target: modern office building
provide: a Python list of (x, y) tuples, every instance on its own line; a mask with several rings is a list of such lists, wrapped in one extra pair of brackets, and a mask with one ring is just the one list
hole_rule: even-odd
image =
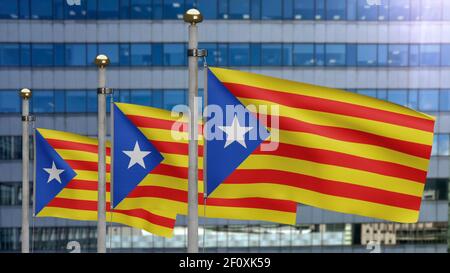
[[(429, 113), (437, 117), (435, 141), (419, 223), (406, 225), (326, 211), (299, 204), (296, 227), (270, 223), (208, 219), (200, 228), (200, 246), (207, 246), (207, 251), (282, 252), (368, 252), (379, 243), (381, 252), (447, 252), (450, 115), (450, 1), (444, 0), (0, 0), (0, 252), (20, 251), (21, 179), (21, 138), (19, 89), (25, 87), (33, 89), (31, 109), (36, 118), (36, 126), (96, 136), (96, 91), (97, 69), (91, 62), (98, 53), (106, 53), (112, 61), (107, 73), (107, 86), (113, 88), (116, 100), (170, 109), (174, 105), (186, 102), (188, 81), (186, 52), (187, 26), (181, 18), (185, 10), (195, 6), (205, 15), (205, 21), (199, 25), (200, 48), (209, 49), (207, 60), (210, 65), (227, 67), (347, 90), (390, 101)], [(96, 223), (39, 217), (32, 222), (33, 251), (50, 251), (67, 252), (68, 241), (79, 241), (83, 252), (96, 250)], [(186, 218), (178, 217), (174, 238), (166, 239), (124, 226), (115, 225), (110, 228), (112, 251), (161, 252), (186, 251)]]

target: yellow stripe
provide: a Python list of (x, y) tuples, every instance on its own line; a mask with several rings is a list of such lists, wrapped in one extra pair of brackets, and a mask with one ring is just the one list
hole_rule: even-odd
[(136, 228), (145, 230), (151, 233), (156, 235), (165, 237), (170, 238), (173, 236), (173, 229), (155, 224), (144, 219), (137, 217), (135, 217), (118, 213), (113, 213), (113, 222), (115, 222), (127, 225)]
[(45, 139), (49, 138), (50, 139), (57, 139), (66, 141), (70, 141), (80, 143), (86, 144), (97, 145), (98, 142), (97, 139), (80, 135), (72, 133), (61, 131), (52, 130), (48, 129), (39, 128), (37, 129)]
[(429, 115), (415, 111), (411, 109), (370, 97), (341, 90), (292, 81), (246, 72), (213, 67), (209, 68), (221, 82), (241, 84), (270, 90), (302, 95), (348, 103), (392, 112), (430, 120), (434, 120), (435, 118)]
[(171, 116), (172, 112), (167, 110), (145, 106), (133, 104), (121, 103), (115, 103), (122, 112), (126, 115), (133, 115), (145, 117), (150, 117), (152, 118), (173, 121), (188, 122), (188, 121), (187, 117), (183, 117), (180, 119), (179, 117), (175, 116)]
[[(98, 192), (96, 191), (89, 190), (75, 189), (65, 188), (56, 196), (59, 198), (75, 199), (85, 201), (97, 201), (98, 199)], [(106, 196), (106, 202), (110, 202), (110, 196), (108, 193)]]
[[(184, 132), (180, 132), (163, 129), (153, 128), (138, 127), (139, 129), (149, 140), (160, 141), (179, 143), (186, 144), (188, 143), (188, 133)], [(198, 141), (199, 145), (203, 145), (203, 139), (202, 135), (198, 135)]]
[[(97, 181), (98, 179), (98, 175), (97, 171), (91, 171), (79, 170), (75, 169), (74, 171), (78, 174), (73, 178), (78, 180)], [(108, 183), (110, 180), (110, 174), (108, 171), (106, 174), (106, 179)]]
[[(75, 160), (80, 161), (97, 162), (98, 160), (98, 154), (96, 153), (81, 151), (76, 150), (60, 149), (55, 149), (56, 152), (65, 160)], [(110, 158), (108, 155), (106, 158), (106, 163), (110, 165)]]
[(317, 111), (294, 108), (276, 104), (272, 102), (252, 99), (240, 99), (245, 105), (252, 104), (256, 106), (265, 105), (269, 106), (274, 105), (279, 107), (280, 116), (286, 117), (305, 122), (317, 125), (338, 127), (343, 128), (352, 129), (373, 134), (400, 140), (423, 144), (431, 146), (433, 139), (433, 132), (428, 132), (421, 130), (406, 127), (367, 119), (348, 116)]

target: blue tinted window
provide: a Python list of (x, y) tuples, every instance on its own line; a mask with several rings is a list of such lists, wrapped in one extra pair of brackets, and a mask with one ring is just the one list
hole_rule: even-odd
[(34, 19), (52, 19), (53, 17), (53, 11), (52, 0), (30, 0), (31, 8), (31, 18)]
[(440, 0), (422, 0), (421, 13), (421, 19), (426, 21), (433, 20), (441, 20), (442, 18), (442, 1)]
[(112, 65), (118, 65), (119, 63), (119, 49), (118, 44), (99, 44), (98, 47), (98, 54), (104, 54), (108, 56)]
[(260, 0), (251, 0), (251, 18), (254, 19), (261, 19), (261, 4)]
[(283, 44), (282, 53), (283, 60), (282, 64), (285, 66), (292, 66), (293, 64), (293, 45), (291, 44)]
[(418, 66), (419, 64), (419, 46), (417, 45), (410, 45), (409, 50), (409, 65), (412, 66)]
[(281, 44), (262, 44), (261, 47), (261, 51), (262, 55), (261, 64), (264, 66), (280, 66), (282, 63), (282, 48)]
[(217, 65), (223, 66), (227, 66), (228, 64), (228, 46), (225, 44), (219, 44), (218, 47), (218, 55), (216, 61), (217, 59)]
[(377, 91), (377, 98), (383, 100), (387, 100), (388, 98), (387, 94), (387, 90), (381, 89)]
[[(206, 58), (208, 64), (212, 66), (216, 65), (217, 57), (218, 53), (217, 48), (217, 44), (215, 43), (200, 43), (199, 46), (199, 48), (206, 49), (208, 54)], [(203, 60), (199, 59), (199, 63), (200, 62)]]
[(175, 65), (173, 66), (181, 65), (185, 65), (186, 63), (186, 54), (184, 44), (164, 44), (163, 46), (164, 58), (164, 65)]
[(250, 48), (249, 44), (230, 44), (229, 47), (230, 56), (230, 60), (229, 64), (232, 66), (248, 66), (250, 63)]
[(342, 44), (343, 45), (337, 45), (327, 44), (326, 47), (326, 65), (329, 66), (341, 66), (345, 65), (346, 57), (346, 45)]
[(409, 90), (408, 99), (408, 104), (407, 106), (413, 109), (418, 109), (418, 91), (416, 90)]
[(369, 21), (377, 20), (378, 12), (377, 13), (378, 6), (374, 4), (368, 4), (371, 3), (366, 0), (358, 0), (358, 19), (361, 20), (371, 20)]
[(420, 45), (420, 65), (423, 66), (438, 66), (440, 61), (440, 46), (438, 45)]
[(282, 1), (265, 0), (261, 0), (261, 19), (281, 19), (282, 13)]
[(20, 56), (21, 65), (24, 66), (30, 66), (31, 64), (31, 48), (30, 44), (20, 44), (20, 50), (21, 58)]
[(66, 4), (66, 0), (53, 0), (54, 2), (54, 14), (53, 18), (59, 20), (64, 19), (64, 7)]
[(152, 17), (154, 19), (163, 19), (163, 0), (153, 0), (153, 4)]
[(325, 45), (323, 44), (316, 44), (315, 47), (315, 64), (318, 66), (324, 66), (325, 62)]
[(388, 62), (388, 46), (385, 44), (380, 44), (379, 43), (377, 52), (378, 52), (377, 58), (377, 62), (378, 66), (387, 66)]
[(122, 90), (124, 89), (120, 90), (118, 101), (121, 102), (129, 103), (130, 101), (130, 91), (128, 90)]
[(398, 21), (410, 20), (410, 0), (396, 0), (394, 1), (390, 1), (390, 8), (389, 19), (393, 21), (397, 20)]
[(67, 4), (66, 0), (64, 0), (63, 5), (64, 3), (65, 10), (65, 16), (63, 16), (67, 19), (83, 19), (86, 17), (87, 11), (87, 2), (89, 1), (80, 1), (80, 4), (78, 5), (74, 5), (76, 4), (71, 5)]
[(64, 66), (65, 64), (65, 45), (63, 44), (58, 43), (53, 45), (54, 64), (56, 66)]
[(376, 66), (377, 64), (377, 46), (375, 45), (364, 45), (360, 44), (358, 45), (357, 46), (357, 62), (358, 66)]
[(357, 60), (357, 48), (356, 44), (347, 44), (346, 53), (346, 58), (347, 66), (356, 66)]
[(97, 0), (88, 0), (86, 3), (86, 7), (87, 11), (86, 18), (89, 19), (97, 19)]
[(154, 66), (162, 66), (163, 64), (163, 45), (159, 43), (155, 43), (157, 44), (152, 44), (152, 61)]
[(376, 90), (358, 90), (357, 93), (363, 95), (372, 97), (376, 98), (377, 97), (377, 93)]
[[(389, 18), (389, 0), (377, 0), (379, 1), (378, 6), (378, 20), (381, 21), (388, 20)], [(393, 1), (395, 2), (397, 0)]]
[[(65, 62), (67, 66), (85, 66), (86, 64), (86, 45), (84, 44), (66, 44), (65, 49)], [(94, 58), (91, 58), (93, 59), (88, 61), (93, 61), (95, 57), (95, 55)]]
[(152, 15), (152, 1), (150, 0), (130, 0), (130, 6), (131, 12), (130, 10), (130, 15), (132, 19), (150, 19), (152, 18), (151, 13)]
[(119, 62), (121, 66), (126, 66), (130, 65), (130, 56), (131, 58), (130, 48), (129, 44), (120, 44), (119, 47)]
[(217, 19), (217, 0), (198, 0), (198, 4), (199, 10), (201, 10), (203, 15), (205, 19)]
[(326, 2), (326, 6), (327, 10), (326, 15), (327, 20), (345, 20), (346, 18), (346, 0), (327, 0)]
[(408, 92), (405, 90), (390, 90), (388, 93), (388, 99), (389, 101), (403, 106), (407, 106), (408, 102)]
[(293, 19), (293, 1), (295, 0), (284, 0), (283, 3), (283, 18), (286, 19)]
[(155, 107), (159, 108), (163, 108), (163, 91), (159, 90), (153, 90), (152, 93), (152, 106)]
[(449, 154), (449, 135), (447, 134), (438, 134), (438, 140), (437, 138), (438, 144), (438, 152), (437, 150), (438, 155), (443, 156), (448, 156)]
[(250, 0), (229, 0), (229, 19), (250, 19)]
[(441, 90), (440, 92), (440, 96), (439, 103), (440, 101), (439, 110), (442, 111), (450, 111), (450, 90)]
[(183, 15), (184, 11), (184, 5), (183, 0), (164, 0), (164, 4), (163, 2), (164, 8), (164, 18), (167, 19), (181, 19)]
[(66, 111), (71, 113), (86, 112), (87, 102), (86, 93), (87, 92), (83, 90), (78, 91), (72, 90), (70, 91), (66, 91), (66, 102), (65, 100), (66, 107)]
[(97, 0), (98, 2), (98, 18), (101, 19), (118, 19), (119, 17), (119, 0)]
[(19, 112), (21, 108), (20, 107), (20, 101), (18, 93), (18, 91), (0, 91), (0, 112), (4, 113), (8, 113)]
[(58, 91), (54, 91), (54, 101), (55, 105), (54, 107), (54, 111), (59, 113), (64, 112), (65, 112), (65, 91), (60, 90)]
[(129, 19), (130, 17), (131, 10), (130, 7), (130, 0), (120, 0), (119, 7), (119, 18), (122, 19)]
[(22, 19), (29, 19), (30, 17), (30, 0), (19, 0), (19, 17)]
[(450, 19), (450, 12), (448, 12), (450, 9), (450, 1), (443, 1), (443, 5), (442, 10), (447, 12), (443, 12), (443, 16), (442, 20), (447, 21), (449, 21)]
[(421, 90), (419, 93), (419, 109), (423, 111), (436, 111), (438, 110), (439, 102), (439, 92), (436, 90)]
[(254, 66), (260, 66), (261, 64), (261, 44), (257, 43), (253, 43), (252, 45), (251, 43), (251, 65)]
[(315, 0), (294, 0), (294, 17), (295, 19), (304, 20), (313, 20), (315, 15), (314, 6), (314, 4)]
[(152, 64), (152, 53), (151, 49), (152, 49), (150, 44), (132, 44), (131, 47), (131, 65), (144, 66), (148, 66)]
[(152, 105), (152, 101), (151, 94), (150, 90), (131, 90), (130, 93), (130, 102), (136, 104), (144, 105), (146, 106), (150, 106)]
[[(93, 113), (98, 111), (98, 97), (96, 92), (94, 91), (89, 90), (88, 92), (87, 90), (87, 112)], [(107, 98), (106, 103), (107, 109), (107, 113), (110, 108), (110, 102), (108, 98)], [(109, 95), (108, 96), (109, 98)]]
[(94, 63), (94, 61), (98, 53), (97, 50), (97, 44), (87, 44), (86, 49), (87, 47), (87, 64), (89, 65), (93, 65)]
[(218, 4), (218, 18), (221, 19), (227, 19), (229, 18), (228, 11), (228, 1), (219, 1)]
[(347, 0), (347, 20), (356, 20), (357, 16), (357, 0)]
[(389, 45), (389, 55), (388, 60), (389, 66), (407, 66), (408, 64), (408, 45)]
[(17, 0), (0, 0), (0, 18), (3, 19), (3, 18), (8, 19), (17, 19), (19, 15), (18, 3)]
[(450, 66), (450, 45), (441, 45), (441, 66)]
[(19, 45), (17, 44), (0, 44), (0, 66), (19, 66), (20, 64), (20, 52)]
[(315, 13), (315, 19), (317, 20), (321, 20), (325, 19), (325, 0), (316, 0)]
[(33, 112), (39, 113), (48, 112), (54, 112), (54, 106), (55, 108), (54, 100), (53, 91), (46, 91), (38, 90), (40, 91), (33, 92), (32, 101)]
[(167, 90), (163, 92), (164, 100), (164, 109), (169, 110), (170, 110), (175, 106), (179, 104), (184, 104), (186, 103), (185, 98), (186, 92), (182, 90)]
[(51, 44), (33, 44), (32, 47), (32, 65), (35, 66), (52, 66), (53, 64), (53, 45)]

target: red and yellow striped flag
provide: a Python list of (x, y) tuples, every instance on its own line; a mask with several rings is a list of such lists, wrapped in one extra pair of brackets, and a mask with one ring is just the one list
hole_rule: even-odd
[[(171, 112), (164, 110), (150, 107), (121, 103), (115, 103), (118, 107), (127, 117), (152, 143), (165, 159), (144, 178), (144, 179), (127, 197), (127, 203), (120, 203), (116, 208), (127, 209), (131, 206), (140, 206), (146, 209), (151, 209), (175, 211), (186, 216), (187, 212), (188, 145), (187, 134), (187, 119), (170, 116)], [(286, 200), (279, 200), (259, 195), (257, 190), (261, 185), (254, 184), (249, 187), (236, 184), (232, 185), (221, 185), (212, 195), (208, 197), (206, 209), (203, 206), (203, 177), (202, 173), (203, 161), (203, 139), (199, 136), (199, 210), (199, 215), (204, 216), (206, 211), (206, 217), (248, 220), (258, 220), (289, 224), (295, 224), (296, 218), (297, 203)], [(229, 196), (228, 192), (241, 191), (244, 186), (248, 195), (244, 197)], [(256, 173), (261, 170), (255, 169)], [(263, 182), (264, 177), (260, 176)]]
[[(213, 73), (224, 86), (246, 106), (278, 106), (278, 113), (269, 111), (267, 120), (277, 116), (279, 124), (277, 128), (271, 128), (270, 122), (266, 123), (273, 138), (274, 132), (279, 132), (279, 138), (268, 140), (278, 142), (278, 149), (271, 151), (257, 151), (244, 161), (237, 170), (223, 183), (230, 185), (239, 185), (241, 190), (226, 190), (229, 197), (246, 197), (249, 193), (243, 189), (261, 181), (264, 176), (265, 186), (257, 187), (253, 193), (269, 198), (289, 200), (325, 209), (400, 222), (417, 222), (433, 143), (434, 117), (391, 103), (345, 91), (301, 83), (250, 73), (218, 68), (210, 68)], [(257, 174), (252, 171), (256, 168), (261, 169)], [(267, 121), (265, 117), (260, 122)]]
[[(54, 217), (77, 220), (88, 220), (97, 221), (97, 215), (98, 163), (98, 143), (97, 139), (81, 136), (76, 134), (58, 131), (39, 128), (38, 130), (44, 138), (67, 163), (75, 171), (76, 175), (58, 195), (45, 207), (39, 212), (38, 217)], [(113, 211), (112, 216), (109, 211), (110, 205), (110, 174), (110, 145), (108, 141), (107, 146), (107, 174), (106, 178), (107, 186), (107, 214), (106, 219), (113, 222), (120, 223), (137, 228), (143, 229), (154, 234), (166, 237), (172, 237), (176, 214), (165, 211), (164, 213), (153, 210), (146, 210), (138, 206), (128, 206), (128, 208), (123, 210), (118, 209)]]

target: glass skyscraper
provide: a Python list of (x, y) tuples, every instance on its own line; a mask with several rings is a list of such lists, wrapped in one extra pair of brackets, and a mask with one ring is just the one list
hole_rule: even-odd
[[(444, 0), (0, 0), (0, 252), (20, 251), (21, 153), (20, 99), (17, 91), (24, 87), (32, 89), (31, 110), (39, 127), (68, 131), (95, 137), (97, 129), (96, 68), (93, 61), (97, 54), (104, 53), (110, 57), (107, 86), (113, 88), (115, 100), (170, 109), (175, 105), (187, 102), (187, 27), (181, 18), (185, 10), (196, 6), (204, 15), (205, 21), (199, 25), (199, 48), (208, 49), (207, 63), (213, 66), (227, 67), (342, 89), (378, 98), (426, 112), (437, 117), (435, 138), (419, 224), (397, 224), (356, 216), (337, 213), (299, 205), (296, 227), (269, 223), (215, 219), (200, 220), (200, 246), (211, 252), (243, 251), (248, 252), (370, 252), (370, 245), (381, 243), (382, 252), (447, 252), (450, 120), (450, 1)], [(37, 218), (32, 226), (33, 247), (35, 251), (52, 251), (65, 252), (68, 241), (79, 241), (83, 252), (96, 251), (96, 223), (49, 218)], [(179, 215), (173, 239), (166, 239), (124, 226), (113, 225), (108, 228), (108, 245), (115, 251), (174, 252), (186, 250), (186, 219)]]

